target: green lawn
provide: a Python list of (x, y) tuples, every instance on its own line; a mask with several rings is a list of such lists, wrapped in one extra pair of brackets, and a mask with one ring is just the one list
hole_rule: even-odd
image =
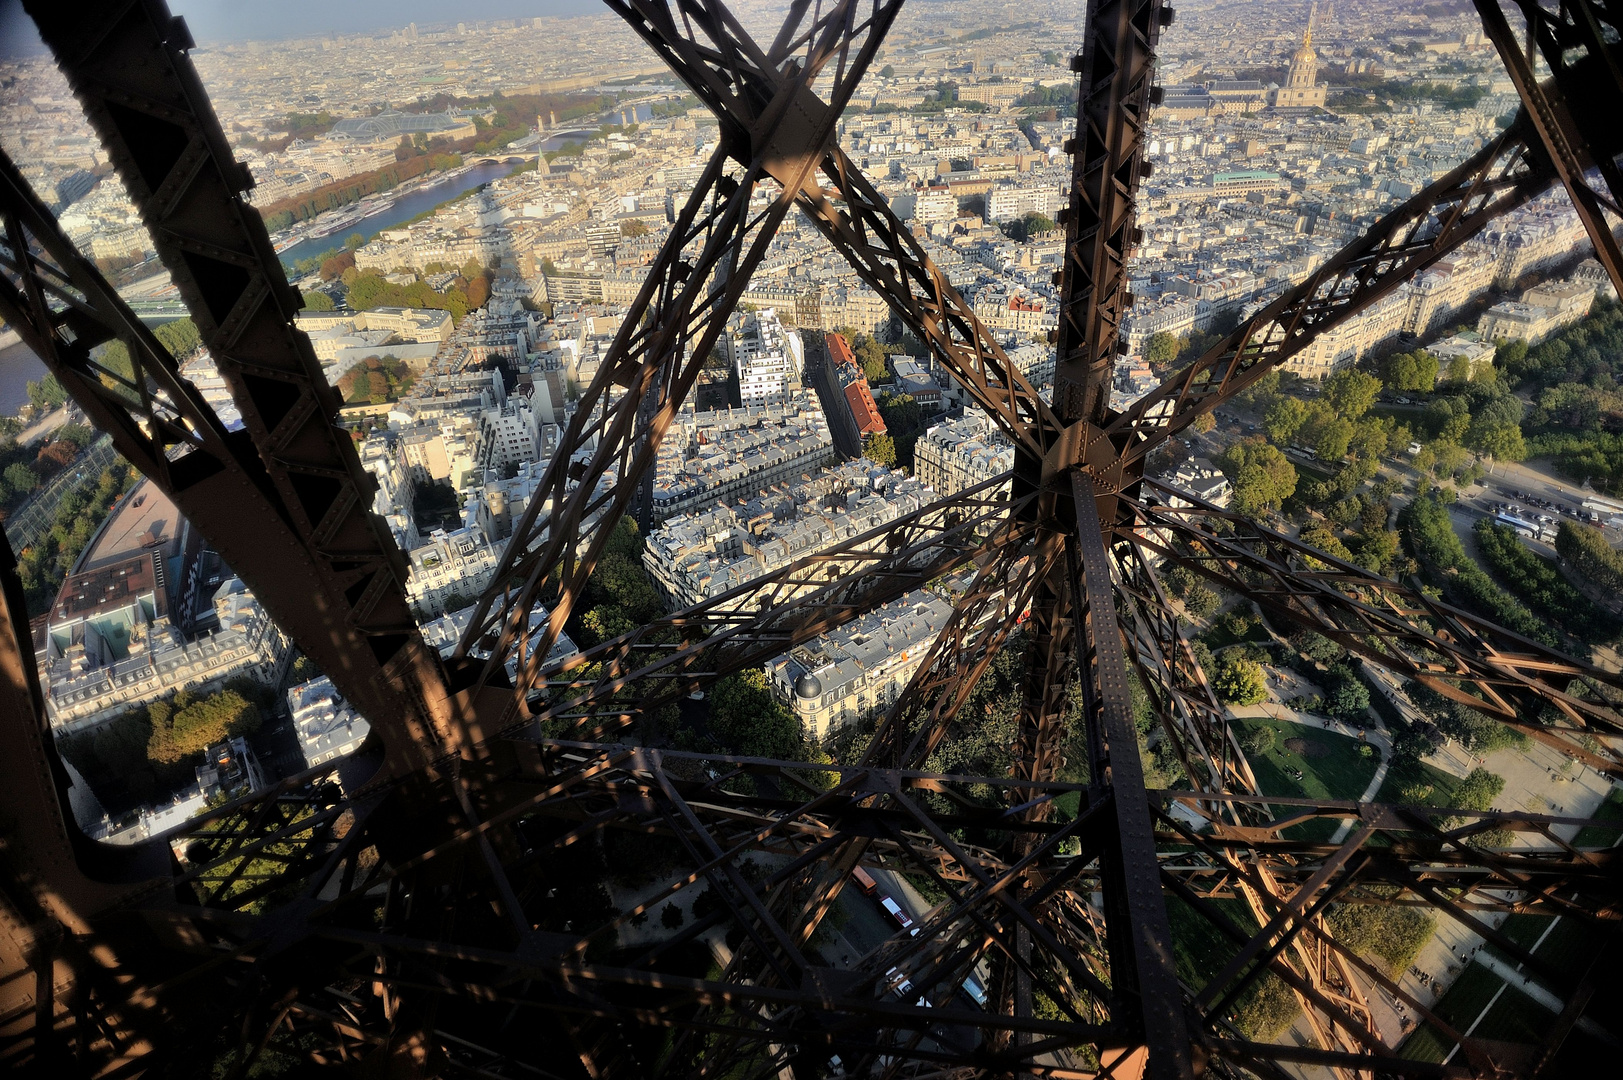
[(1590, 816), (1599, 820), (1620, 822), (1620, 829), (1610, 829), (1598, 826), (1590, 826), (1580, 830), (1575, 839), (1574, 844), (1579, 847), (1603, 847), (1617, 845), (1623, 833), (1623, 788), (1614, 787), (1603, 802)]
[[(1473, 1037), (1536, 1044), (1543, 1039), (1556, 1019), (1553, 1013), (1517, 989), (1508, 986), (1493, 1000), (1503, 981), (1481, 964), (1471, 963), (1434, 1007), (1435, 1012), (1462, 1033), (1482, 1014)], [(1499, 930), (1523, 949), (1530, 949), (1537, 943), (1535, 954), (1558, 970), (1580, 970), (1596, 948), (1594, 929), (1573, 918), (1563, 918), (1552, 927), (1549, 915), (1513, 914), (1503, 922)], [(1378, 797), (1383, 801), (1397, 800), (1397, 793), (1415, 782), (1434, 784), (1436, 791), (1427, 801), (1442, 806), (1460, 781), (1421, 763), (1408, 763), (1390, 771)], [(1410, 1035), (1399, 1051), (1404, 1058), (1439, 1063), (1454, 1045), (1430, 1024), (1423, 1024)], [(1577, 846), (1598, 846), (1618, 842), (1618, 832), (1601, 827), (1590, 827), (1578, 833)], [(1614, 789), (1593, 816), (1604, 820), (1623, 821), (1623, 789)], [(1569, 1036), (1563, 1054), (1570, 1052), (1579, 1060), (1599, 1047), (1576, 1035)], [(1487, 944), (1486, 951), (1512, 966), (1519, 962), (1495, 946)], [(1492, 1007), (1482, 1015), (1491, 1000)]]
[[(1446, 806), (1451, 805), (1453, 794), (1462, 782), (1461, 778), (1416, 760), (1403, 759), (1393, 762), (1374, 801), (1384, 803), (1409, 803), (1415, 805)], [(1409, 788), (1431, 788), (1425, 799), (1407, 799), (1401, 794)]]
[[(1488, 1004), (1503, 984), (1502, 980), (1480, 964), (1471, 963), (1431, 1010), (1461, 1033)], [(1453, 1046), (1453, 1042), (1445, 1037), (1431, 1023), (1422, 1023), (1401, 1046), (1401, 1056), (1414, 1060), (1441, 1062)]]
[[(1359, 799), (1378, 769), (1379, 756), (1362, 757), (1360, 740), (1292, 722), (1247, 717), (1232, 721), (1243, 744), (1249, 747), (1252, 733), (1265, 729), (1272, 734), (1271, 743), (1260, 753), (1247, 749), (1247, 756), (1263, 794), (1331, 799)], [(1299, 839), (1325, 839), (1337, 829), (1337, 823), (1327, 819), (1296, 827), (1288, 834)], [(1300, 751), (1285, 746), (1287, 740), (1302, 739), (1307, 745)], [(1303, 775), (1299, 781), (1294, 774), (1299, 771)]]
[[(1549, 916), (1517, 914), (1508, 917), (1499, 930), (1524, 949), (1537, 945), (1535, 955), (1559, 969), (1578, 969), (1596, 946), (1593, 930), (1575, 919), (1563, 918), (1551, 929)], [(1556, 1019), (1553, 1013), (1516, 988), (1507, 986), (1478, 1024), (1473, 1037), (1524, 1043), (1541, 1042)], [(1432, 1010), (1463, 1034), (1475, 1021), (1504, 982), (1480, 963), (1471, 963)], [(1410, 1059), (1439, 1062), (1454, 1045), (1430, 1024), (1422, 1024), (1403, 1045), (1399, 1053)], [(1490, 944), (1484, 949), (1513, 968), (1519, 961)]]

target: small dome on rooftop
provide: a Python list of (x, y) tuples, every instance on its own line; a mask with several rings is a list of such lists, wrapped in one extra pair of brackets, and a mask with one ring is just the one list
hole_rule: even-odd
[(795, 692), (798, 697), (807, 700), (815, 699), (821, 696), (823, 692), (820, 682), (815, 675), (808, 673), (802, 675), (795, 681)]

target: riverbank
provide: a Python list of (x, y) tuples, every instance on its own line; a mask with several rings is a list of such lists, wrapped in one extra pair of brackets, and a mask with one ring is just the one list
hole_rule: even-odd
[[(307, 223), (320, 235), (308, 235), (279, 250), (278, 255), (284, 266), (291, 268), (300, 262), (318, 258), (324, 259), (342, 252), (347, 237), (358, 234), (368, 242), (385, 229), (396, 227), (486, 184), (511, 174), (527, 162), (503, 162), (465, 166), (434, 178), (431, 182), (404, 191), (376, 204), (376, 208), (352, 220), (343, 215), (355, 213), (352, 207), (327, 212), (338, 216), (325, 222), (326, 213)], [(290, 234), (285, 233), (273, 238), (273, 243), (283, 243)]]
[(13, 416), (29, 401), (27, 390), (28, 382), (42, 379), (47, 371), (44, 364), (27, 345), (14, 336), (9, 343), (0, 342), (0, 415)]

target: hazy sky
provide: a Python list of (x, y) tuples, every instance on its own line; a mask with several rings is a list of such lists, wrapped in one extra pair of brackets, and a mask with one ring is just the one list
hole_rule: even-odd
[[(606, 10), (598, 0), (458, 0), (454, 3), (436, 0), (216, 0), (168, 0), (171, 12), (184, 16), (196, 41), (266, 39), (353, 32), (404, 26), (413, 21), (422, 24), (548, 15), (590, 14)], [(39, 44), (31, 23), (21, 9), (21, 0), (0, 0), (0, 52), (33, 51)]]

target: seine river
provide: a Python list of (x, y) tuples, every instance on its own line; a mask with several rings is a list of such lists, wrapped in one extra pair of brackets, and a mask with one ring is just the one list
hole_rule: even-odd
[[(518, 163), (505, 162), (477, 166), (453, 179), (432, 184), (400, 199), (389, 209), (369, 216), (333, 235), (302, 241), (282, 252), (279, 258), (290, 267), (299, 260), (338, 250), (347, 237), (357, 232), (369, 241), (383, 230), (400, 224), (437, 205), (461, 194), (507, 175), (518, 167)], [(539, 149), (545, 151), (554, 150), (585, 135), (585, 131), (564, 131), (541, 142)], [(623, 122), (647, 122), (653, 113), (648, 104), (627, 106), (618, 118)]]
[(301, 241), (279, 254), (283, 263), (290, 266), (300, 260), (339, 249), (348, 236), (357, 233), (369, 240), (385, 229), (398, 225), (456, 196), (507, 175), (518, 165), (504, 162), (476, 166), (455, 178), (429, 185), (397, 200), (392, 207), (367, 217), (333, 235)]
[(0, 415), (14, 415), (22, 405), (27, 403), (26, 385), (28, 381), (40, 379), (46, 372), (45, 366), (26, 345), (19, 342), (0, 349)]
[[(382, 230), (397, 225), (462, 193), (507, 175), (518, 166), (515, 162), (478, 165), (453, 179), (429, 185), (400, 199), (389, 209), (362, 219), (343, 231), (343, 235), (303, 241), (281, 253), (282, 261), (287, 264), (338, 248), (346, 237), (357, 232), (369, 240)], [(26, 383), (42, 377), (46, 370), (42, 362), (23, 343), (0, 346), (0, 415), (13, 415), (27, 400)], [(560, 148), (574, 132), (566, 132), (542, 142), (541, 149), (550, 150)], [(646, 121), (652, 113), (647, 105), (639, 105), (633, 108), (635, 121)]]

